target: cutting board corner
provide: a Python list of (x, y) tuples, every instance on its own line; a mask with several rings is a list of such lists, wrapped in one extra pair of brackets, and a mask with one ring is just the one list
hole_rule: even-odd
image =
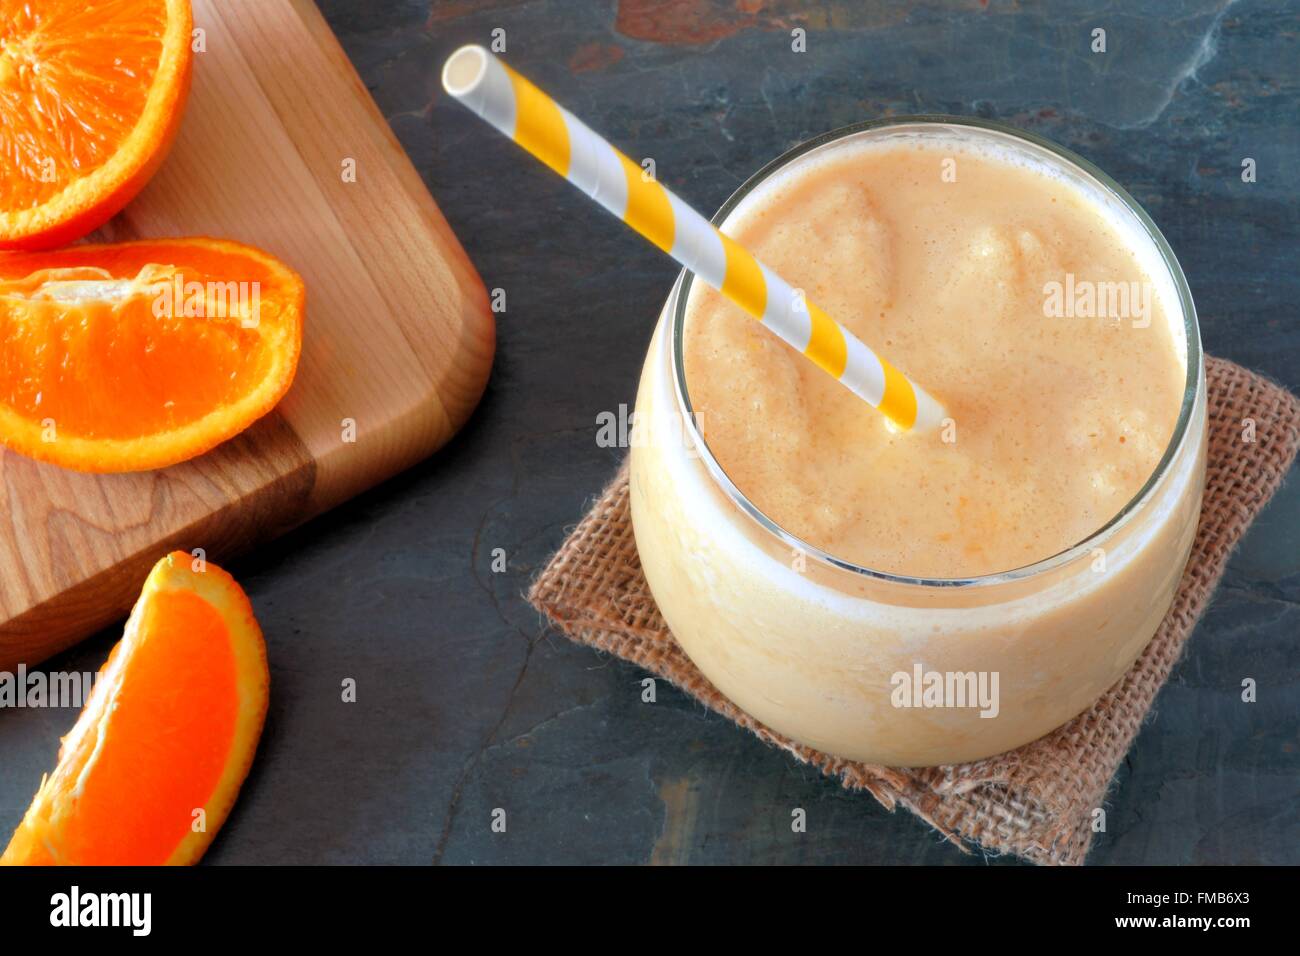
[[(206, 235), (237, 239), (278, 255), (302, 274), (309, 290), (303, 348), (295, 384), (280, 406), (248, 431), (198, 459), (162, 471), (136, 475), (86, 476), (0, 453), (0, 669), (38, 663), (128, 612), (151, 565), (169, 551), (203, 549), (208, 559), (222, 562), (425, 459), (448, 441), (472, 414), (486, 386), (494, 358), (496, 329), (483, 282), (312, 0), (194, 0), (195, 23), (206, 31), (206, 51), (198, 56), (187, 115), (172, 153), (154, 180), (105, 231), (113, 239)], [(357, 174), (351, 183), (339, 175), (348, 160)], [(347, 421), (355, 423), (355, 438), (348, 442)]]

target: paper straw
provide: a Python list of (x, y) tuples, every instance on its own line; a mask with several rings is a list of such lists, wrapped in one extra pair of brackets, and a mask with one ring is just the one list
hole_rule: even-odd
[(483, 47), (469, 44), (454, 52), (443, 67), (442, 81), (447, 92), (716, 289), (883, 414), (900, 429), (921, 431), (939, 426), (945, 414), (938, 402), (785, 281), (596, 133)]

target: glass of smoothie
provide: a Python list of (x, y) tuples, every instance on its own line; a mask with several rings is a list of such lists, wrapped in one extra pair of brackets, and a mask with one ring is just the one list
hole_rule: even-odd
[(1204, 369), (1195, 310), (1181, 267), (1153, 222), (1127, 193), (1093, 165), (1042, 138), (993, 123), (942, 117), (911, 117), (863, 124), (828, 133), (788, 151), (742, 185), (713, 221), (943, 403), (948, 419), (930, 434), (905, 433), (715, 292), (683, 272), (667, 300), (647, 355), (638, 392), (631, 456), (631, 510), (643, 570), (668, 626), (693, 662), (730, 699), (773, 730), (835, 756), (897, 766), (952, 764), (994, 755), (1040, 737), (1084, 711), (1132, 666), (1168, 610), (1192, 545), (1204, 482), (1206, 425)]

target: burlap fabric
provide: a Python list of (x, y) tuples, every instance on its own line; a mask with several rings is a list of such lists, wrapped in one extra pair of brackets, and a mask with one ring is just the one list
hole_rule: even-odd
[[(903, 804), (963, 849), (967, 842), (1043, 864), (1082, 864), (1092, 839), (1092, 809), (1101, 806), (1107, 789), (1222, 574), (1231, 550), (1286, 476), (1300, 443), (1300, 400), (1282, 388), (1228, 361), (1207, 360), (1209, 436), (1207, 489), (1191, 557), (1172, 608), (1143, 655), (1121, 681), (1084, 714), (1045, 737), (1009, 753), (965, 765), (902, 769), (845, 761), (804, 747), (767, 729), (720, 694), (695, 667), (674, 640), (657, 609), (640, 568), (629, 512), (626, 464), (534, 582), (528, 599), (570, 638), (635, 663), (678, 686), (710, 708), (852, 789), (868, 791), (889, 810)], [(1245, 418), (1254, 420), (1254, 442), (1245, 441)]]

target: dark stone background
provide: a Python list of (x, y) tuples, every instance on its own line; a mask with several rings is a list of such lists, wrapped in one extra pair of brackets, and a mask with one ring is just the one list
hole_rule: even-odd
[[(269, 640), (274, 694), (259, 758), (233, 815), (206, 859), (214, 863), (542, 863), (741, 862), (988, 863), (981, 854), (964, 855), (904, 811), (889, 815), (865, 795), (850, 795), (661, 684), (658, 704), (640, 703), (640, 672), (547, 633), (520, 593), (615, 468), (620, 454), (595, 445), (595, 415), (632, 401), (644, 347), (676, 271), (673, 264), (441, 93), (436, 76), (453, 47), (506, 29), (509, 61), (634, 157), (654, 156), (661, 180), (709, 211), (761, 164), (802, 138), (867, 117), (920, 111), (989, 116), (1044, 134), (1098, 163), (1139, 198), (1165, 232), (1191, 280), (1207, 348), (1300, 388), (1300, 333), (1297, 329), (1299, 9), (1276, 0), (1055, 3), (725, 3), (702, 0), (433, 2), (425, 0), (320, 0), (321, 7), (489, 286), (508, 290), (495, 374), (481, 408), (460, 437), (426, 464), (230, 567), (248, 589)], [(1109, 794), (1109, 831), (1096, 840), (1092, 863), (1300, 863), (1300, 657), (1294, 648), (1300, 619), (1300, 483), (1281, 492), (1249, 535)], [(63, 710), (0, 714), (0, 831), (15, 826), (75, 716)], [(96, 669), (120, 632), (114, 629), (50, 664), (55, 669)], [(1259, 704), (1241, 705), (1239, 684), (1247, 675), (1260, 680)], [(509, 833), (489, 832), (492, 808), (508, 809)], [(808, 833), (790, 833), (790, 808), (807, 809)], [(357, 678), (359, 702), (340, 703), (340, 680)], [(808, 53), (790, 53), (790, 29), (808, 30)], [(1108, 30), (1108, 53), (1088, 51), (1094, 26)], [(1258, 182), (1241, 183), (1241, 158), (1257, 159)], [(508, 573), (490, 573), (491, 551), (507, 550)]]

